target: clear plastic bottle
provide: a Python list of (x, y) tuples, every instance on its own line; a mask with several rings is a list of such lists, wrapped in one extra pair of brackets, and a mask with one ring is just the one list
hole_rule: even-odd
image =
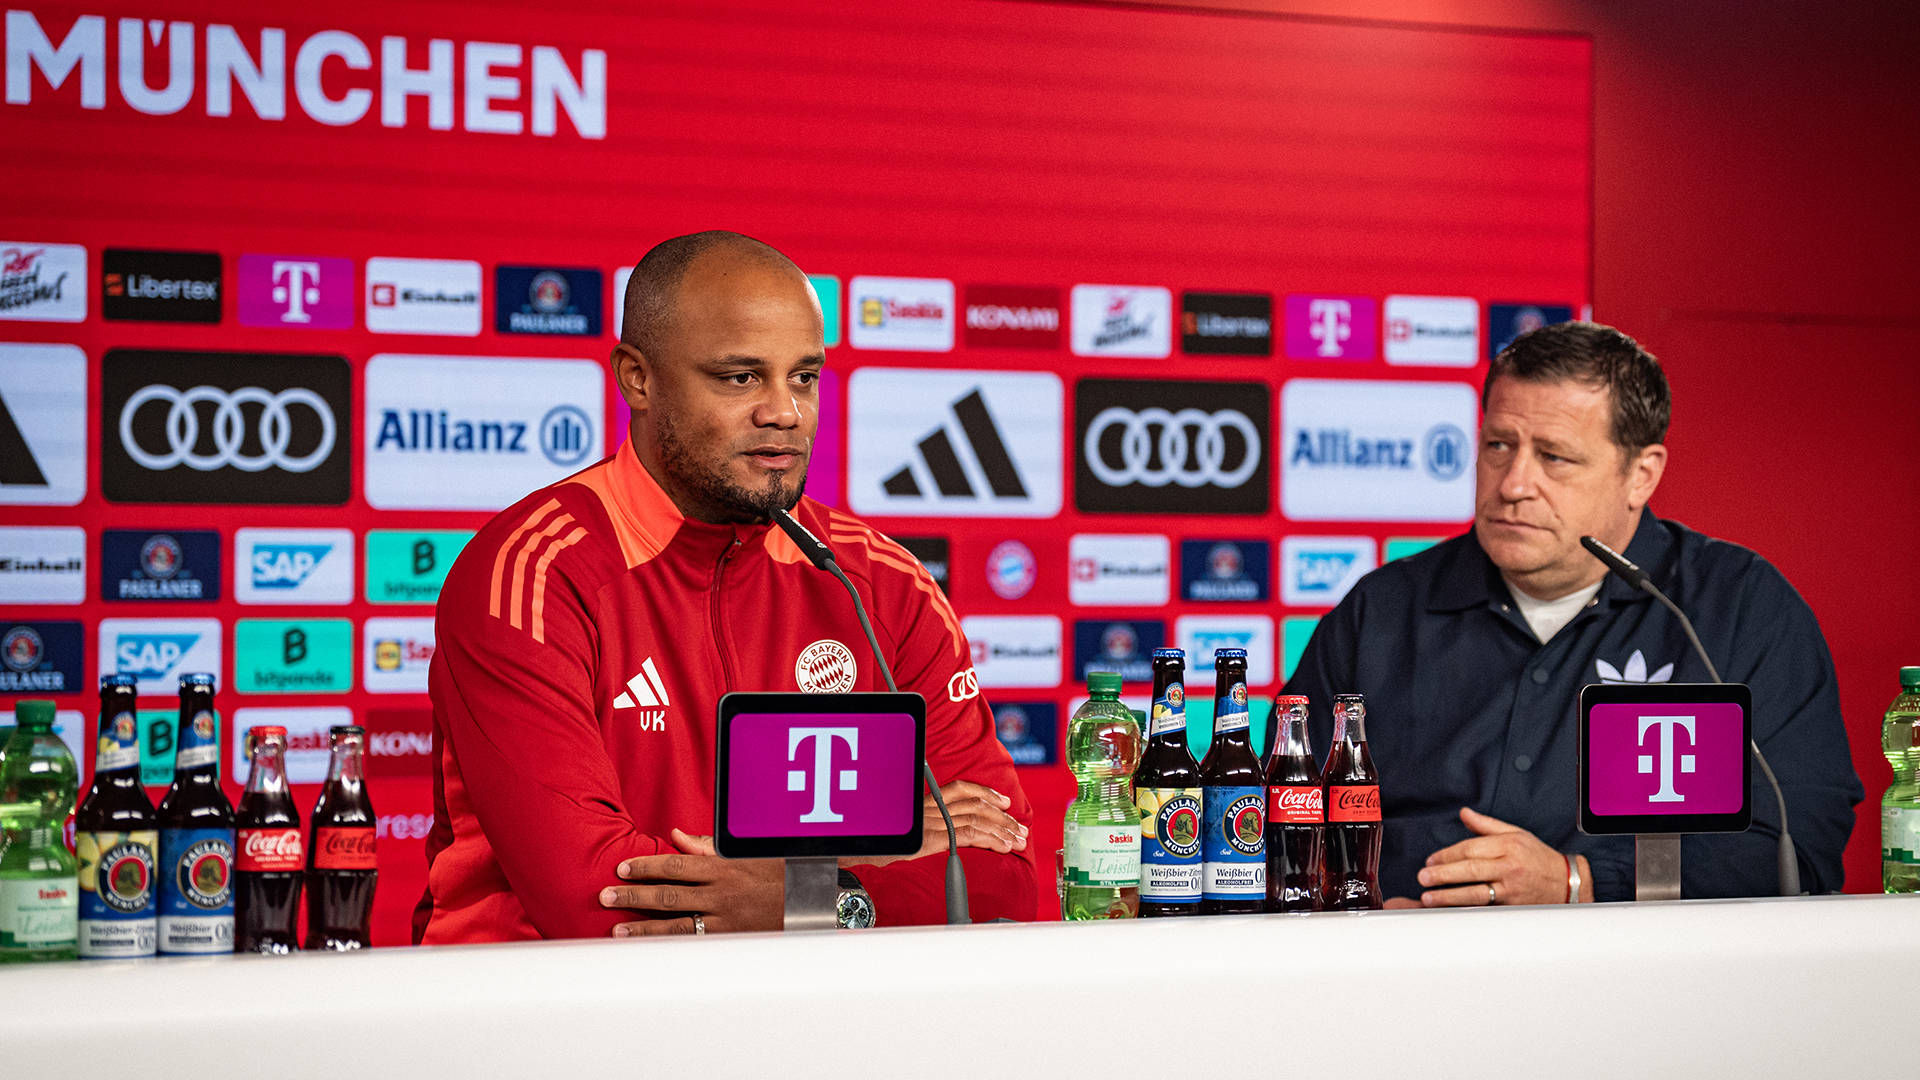
[(62, 831), (78, 795), (79, 770), (64, 741), (52, 731), (56, 709), (52, 701), (26, 700), (16, 702), (14, 731), (0, 755), (0, 914), (0, 961), (72, 960), (77, 954), (78, 918), (78, 861), (67, 848)]
[(1901, 691), (1886, 712), (1883, 727), (1883, 750), (1894, 772), (1894, 779), (1882, 799), (1883, 888), (1886, 893), (1920, 893), (1920, 665), (1900, 668)]
[(1138, 914), (1139, 895), (1141, 818), (1133, 796), (1132, 779), (1142, 751), (1139, 726), (1132, 712), (1119, 702), (1122, 679), (1117, 673), (1091, 673), (1088, 678), (1089, 700), (1072, 716), (1068, 738), (1068, 763), (1078, 782), (1078, 795), (1066, 810), (1063, 918), (1073, 920), (1132, 918)]

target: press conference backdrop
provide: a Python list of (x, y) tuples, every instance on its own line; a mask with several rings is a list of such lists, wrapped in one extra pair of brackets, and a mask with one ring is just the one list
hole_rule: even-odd
[[(405, 942), (432, 814), (428, 670), (439, 581), (489, 514), (619, 447), (628, 419), (605, 371), (627, 268), (658, 239), (702, 228), (733, 228), (775, 243), (811, 274), (827, 315), (828, 369), (809, 493), (865, 517), (909, 546), (947, 587), (974, 647), (974, 673), (945, 692), (986, 697), (1039, 812), (1033, 842), (1047, 867), (1073, 781), (1059, 760), (1066, 722), (1088, 669), (1120, 670), (1143, 700), (1153, 647), (1187, 648), (1196, 746), (1205, 745), (1214, 648), (1246, 647), (1256, 693), (1277, 691), (1317, 619), (1368, 569), (1461, 530), (1471, 517), (1477, 386), (1489, 355), (1523, 328), (1580, 314), (1589, 294), (1590, 42), (1566, 36), (1454, 32), (1068, 4), (718, 1), (692, 9), (341, 2), (287, 19), (249, 5), (176, 0), (138, 10), (29, 2), (6, 14), (6, 235), (0, 238), (0, 598), (6, 695), (52, 696), (83, 759), (101, 673), (139, 675), (148, 781), (163, 784), (171, 770), (171, 692), (180, 671), (216, 671), (231, 782), (244, 776), (238, 733), (254, 723), (286, 725), (297, 799), (310, 807), (332, 723), (366, 724), (382, 866), (374, 939)], [(1607, 658), (1623, 681), (1672, 658)]]

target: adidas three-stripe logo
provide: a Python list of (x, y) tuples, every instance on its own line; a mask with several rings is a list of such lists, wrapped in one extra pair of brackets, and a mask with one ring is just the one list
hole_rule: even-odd
[(663, 681), (656, 668), (652, 658), (648, 657), (642, 664), (642, 671), (631, 678), (626, 685), (626, 691), (619, 694), (614, 701), (614, 708), (619, 709), (642, 707), (654, 708), (668, 706), (671, 702)]
[[(1027, 498), (1028, 492), (980, 390), (976, 388), (949, 406), (979, 474), (994, 498)], [(941, 498), (975, 498), (980, 495), (946, 426), (934, 428), (916, 444), (920, 466)], [(883, 490), (892, 497), (922, 497), (925, 493), (911, 460), (881, 482)]]

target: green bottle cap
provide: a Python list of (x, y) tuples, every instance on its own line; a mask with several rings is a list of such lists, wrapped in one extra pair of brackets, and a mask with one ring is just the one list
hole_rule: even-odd
[(56, 705), (52, 700), (21, 700), (16, 702), (15, 709), (16, 725), (22, 730), (43, 732), (51, 730), (55, 719)]
[(1903, 666), (1900, 670), (1900, 680), (1903, 690), (1911, 690), (1920, 688), (1920, 666)]
[(1119, 673), (1109, 672), (1090, 672), (1087, 677), (1087, 683), (1090, 694), (1117, 697), (1122, 690), (1122, 678)]

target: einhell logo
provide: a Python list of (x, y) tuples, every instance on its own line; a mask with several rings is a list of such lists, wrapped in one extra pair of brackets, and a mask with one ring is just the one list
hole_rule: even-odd
[[(459, 129), (474, 133), (555, 136), (563, 113), (579, 138), (602, 139), (606, 136), (607, 56), (603, 49), (582, 49), (576, 62), (552, 46), (463, 41), (460, 85), (456, 87), (455, 42), (438, 38), (419, 45), (405, 37), (327, 28), (291, 42), (285, 28), (238, 29), (233, 25), (118, 17), (110, 34), (106, 17), (88, 14), (67, 23), (65, 16), (18, 10), (6, 12), (6, 103), (31, 106), (37, 88), (43, 107), (106, 109), (110, 46), (119, 99), (135, 112), (152, 116), (178, 115), (198, 103), (207, 117), (233, 117), (237, 98), (260, 121), (285, 121), (289, 113), (289, 72), (294, 106), (312, 120), (329, 127), (353, 126), (370, 120), (377, 95), (380, 126), (401, 129), (422, 119), (422, 111), (408, 109), (414, 98), (424, 99), (426, 127), (437, 132)], [(370, 40), (380, 44), (377, 75)], [(334, 73), (323, 83), (323, 68)]]

